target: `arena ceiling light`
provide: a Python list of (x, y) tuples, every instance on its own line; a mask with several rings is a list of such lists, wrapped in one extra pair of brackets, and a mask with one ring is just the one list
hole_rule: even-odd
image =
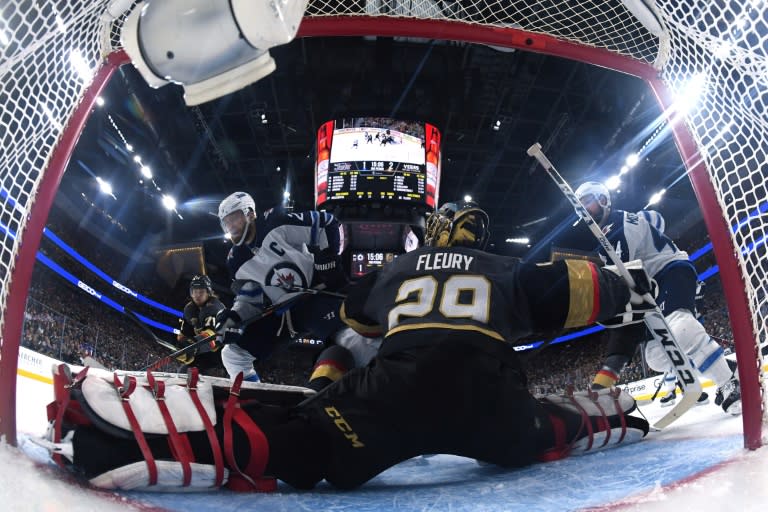
[(163, 206), (168, 210), (175, 210), (177, 205), (176, 201), (172, 196), (165, 194), (164, 194), (161, 199)]
[(472, 202), (472, 196), (470, 195), (465, 195), (464, 197), (464, 201), (468, 203), (471, 202)]
[(290, 42), (295, 36), (308, 0), (148, 0), (139, 4), (125, 20), (121, 33), (121, 43), (135, 66), (151, 87), (157, 88), (171, 82), (183, 85), (185, 102), (191, 106), (212, 100), (240, 89), (270, 74), (277, 66), (267, 50), (273, 47)]
[(632, 153), (626, 157), (626, 165), (630, 168), (634, 167), (639, 161), (639, 155), (636, 153)]
[(680, 114), (685, 114), (698, 104), (705, 87), (706, 77), (702, 72), (691, 76), (676, 95), (675, 108)]
[(143, 176), (148, 179), (151, 179), (153, 176), (151, 169), (151, 168), (145, 165), (142, 165), (140, 169), (142, 176)]
[(618, 189), (621, 184), (621, 180), (619, 176), (620, 175), (616, 175), (609, 177), (605, 182), (605, 186), (610, 190), (614, 190)]
[(105, 194), (109, 195), (116, 199), (116, 197), (113, 193), (113, 189), (110, 183), (97, 176), (96, 180), (99, 186), (100, 191)]
[(661, 189), (661, 190), (653, 194), (649, 200), (648, 204), (646, 206), (652, 205), (657, 203), (659, 202), (666, 191), (666, 189)]
[(82, 81), (85, 83), (90, 83), (93, 77), (93, 71), (84, 58), (79, 50), (72, 50), (70, 53), (70, 62)]
[(515, 238), (507, 238), (506, 241), (508, 243), (520, 244), (524, 244), (526, 245), (530, 243), (530, 239), (526, 237), (519, 237)]

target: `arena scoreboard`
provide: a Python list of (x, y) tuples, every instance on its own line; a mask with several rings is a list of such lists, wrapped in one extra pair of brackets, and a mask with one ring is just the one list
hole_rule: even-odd
[(440, 176), (440, 147), (441, 137), (439, 129), (428, 123), (373, 117), (333, 120), (325, 123), (318, 129), (315, 175), (315, 203), (317, 208), (343, 204), (388, 203), (409, 203), (435, 209)]

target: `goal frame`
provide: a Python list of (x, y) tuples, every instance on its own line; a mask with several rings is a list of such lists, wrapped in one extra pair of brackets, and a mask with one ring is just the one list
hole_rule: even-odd
[[(554, 56), (599, 66), (643, 79), (654, 94), (669, 123), (677, 148), (686, 167), (708, 231), (720, 272), (734, 339), (737, 358), (741, 361), (758, 361), (758, 344), (753, 330), (748, 296), (727, 221), (722, 214), (715, 189), (692, 136), (682, 119), (672, 115), (673, 96), (652, 65), (603, 49), (563, 40), (544, 34), (528, 32), (519, 28), (482, 26), (447, 20), (396, 18), (383, 19), (375, 16), (325, 16), (321, 17), (304, 17), (296, 37), (346, 36), (414, 37), (493, 45)], [(24, 228), (23, 237), (8, 285), (8, 297), (0, 341), (0, 387), (8, 395), (0, 403), (0, 432), (10, 444), (16, 444), (16, 430), (15, 426), (17, 362), (23, 323), (24, 309), (43, 229), (63, 175), (75, 146), (99, 95), (116, 69), (130, 61), (122, 49), (111, 53), (103, 60), (74, 114), (67, 122), (43, 176)], [(738, 368), (742, 390), (744, 447), (756, 450), (762, 443), (763, 404), (759, 364), (740, 364)]]

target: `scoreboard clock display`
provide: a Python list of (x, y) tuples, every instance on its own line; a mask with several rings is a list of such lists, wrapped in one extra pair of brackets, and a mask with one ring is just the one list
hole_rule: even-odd
[(360, 278), (369, 272), (382, 267), (386, 263), (393, 261), (396, 256), (394, 252), (370, 251), (351, 252), (351, 275), (353, 279)]

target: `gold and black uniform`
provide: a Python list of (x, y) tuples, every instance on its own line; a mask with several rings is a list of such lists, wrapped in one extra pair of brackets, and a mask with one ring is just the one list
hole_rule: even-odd
[[(216, 314), (226, 307), (222, 303), (216, 296), (211, 296), (202, 307), (198, 307), (193, 301), (189, 301), (185, 306), (183, 312), (183, 317), (180, 321), (180, 333), (177, 339), (182, 343), (187, 342), (191, 342), (194, 337), (205, 330), (211, 330), (215, 331), (216, 321)], [(221, 366), (221, 354), (217, 351), (197, 355), (191, 365), (203, 369), (207, 369)]]
[(508, 467), (529, 464), (555, 443), (547, 407), (530, 395), (516, 354), (508, 341), (540, 331), (551, 331), (607, 319), (622, 311), (631, 295), (619, 277), (584, 261), (565, 261), (539, 266), (470, 249), (426, 247), (401, 256), (379, 272), (367, 276), (352, 286), (342, 309), (342, 318), (361, 333), (386, 335), (379, 354), (367, 367), (351, 370), (338, 381), (280, 417), (268, 417), (264, 411), (253, 411), (253, 417), (268, 438), (270, 454), (266, 472), (299, 488), (310, 488), (323, 478), (341, 488), (354, 488), (399, 462), (420, 454), (441, 453), (461, 455)]

